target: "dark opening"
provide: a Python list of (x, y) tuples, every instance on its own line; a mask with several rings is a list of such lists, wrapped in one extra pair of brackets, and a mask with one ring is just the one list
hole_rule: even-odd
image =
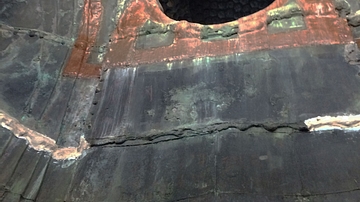
[(265, 8), (276, 0), (159, 0), (164, 10), (164, 13), (169, 17), (175, 20), (185, 20), (191, 22), (209, 25), (210, 24), (218, 24), (232, 21), (237, 19), (241, 17), (249, 15)]

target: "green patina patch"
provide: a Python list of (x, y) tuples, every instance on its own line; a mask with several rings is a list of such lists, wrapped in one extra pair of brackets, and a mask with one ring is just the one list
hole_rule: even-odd
[(272, 22), (276, 20), (280, 20), (287, 19), (297, 16), (303, 16), (303, 12), (299, 5), (293, 1), (286, 5), (275, 9), (273, 9), (267, 12), (267, 24), (269, 24)]
[(201, 31), (201, 39), (206, 40), (213, 40), (226, 39), (233, 38), (237, 37), (239, 27), (236, 23), (236, 25), (226, 25), (220, 28), (216, 29), (211, 26), (204, 26)]
[(303, 17), (304, 16), (294, 16), (294, 17), (277, 20), (272, 21), (268, 26), (268, 29), (269, 33), (277, 33), (281, 32), (298, 30), (305, 29), (306, 27)]
[(267, 19), (268, 29), (269, 33), (275, 33), (305, 29), (306, 27), (305, 22), (303, 18), (303, 12), (299, 5), (296, 2), (292, 1), (291, 2), (284, 6), (271, 10), (267, 12)]
[(166, 24), (158, 23), (154, 22), (150, 20), (149, 20), (145, 22), (145, 23), (140, 29), (138, 33), (139, 36), (144, 35), (155, 34), (159, 34), (169, 32), (174, 32), (174, 24), (164, 25)]
[(153, 22), (149, 20), (140, 28), (136, 41), (135, 46), (136, 49), (144, 49), (155, 48), (164, 46), (168, 46), (172, 44), (174, 40), (175, 36), (174, 30), (174, 26), (173, 24), (167, 25)]

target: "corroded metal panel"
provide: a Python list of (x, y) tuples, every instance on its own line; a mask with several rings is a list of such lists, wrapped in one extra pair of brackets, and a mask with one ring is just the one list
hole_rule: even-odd
[[(357, 1), (279, 0), (262, 11), (226, 24), (206, 25), (171, 20), (162, 13), (156, 1), (133, 0), (35, 1), (6, 1), (0, 1), (0, 110), (4, 110), (0, 122), (0, 201), (147, 201), (355, 201), (359, 199), (359, 144), (358, 117), (360, 113), (359, 40), (359, 6)], [(63, 149), (77, 155), (61, 160), (52, 154)], [(357, 130), (343, 131), (353, 126)], [(85, 151), (79, 144), (88, 147)]]

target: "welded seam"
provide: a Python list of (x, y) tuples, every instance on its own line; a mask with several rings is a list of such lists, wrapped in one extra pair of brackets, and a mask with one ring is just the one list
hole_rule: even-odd
[(71, 46), (75, 43), (70, 39), (59, 35), (54, 34), (44, 31), (37, 29), (33, 29), (21, 27), (14, 27), (0, 22), (0, 30), (9, 31), (15, 34), (17, 34), (17, 33), (29, 35), (31, 37), (37, 36), (37, 37), (63, 45)]
[[(22, 147), (24, 148), (19, 147), (22, 149), (21, 155), (17, 158), (16, 164), (13, 168), (13, 169), (10, 174), (9, 173), (10, 178), (8, 178), (8, 182), (6, 184), (11, 180), (15, 173), (17, 167), (19, 166), (20, 162), (20, 161), (23, 157), (26, 151), (27, 146)], [(6, 186), (5, 184), (5, 188), (6, 190)]]
[(177, 202), (186, 201), (184, 200), (188, 201), (190, 199), (194, 199), (206, 196), (210, 194), (214, 194), (214, 192), (215, 191), (212, 190), (208, 191), (204, 193), (202, 193), (198, 195), (194, 196), (190, 196), (182, 198), (177, 199), (172, 202)]
[[(36, 162), (36, 163), (33, 167), (31, 172), (29, 180), (26, 183), (26, 185), (21, 195), (22, 196), (26, 199), (30, 199), (24, 196), (25, 194), (26, 189), (31, 186), (30, 184), (32, 177), (33, 177), (36, 170), (37, 166), (38, 165), (40, 161), (40, 157), (37, 157)], [(18, 166), (17, 164), (16, 169)], [(12, 176), (13, 178), (13, 173)], [(29, 169), (31, 169), (30, 167)]]
[(56, 160), (66, 160), (80, 158), (78, 157), (82, 156), (89, 147), (89, 145), (83, 136), (80, 137), (80, 141), (78, 147), (59, 147), (54, 140), (47, 136), (33, 130), (32, 130), (21, 124), (20, 124), (18, 120), (12, 117), (3, 111), (0, 110), (0, 125), (5, 128), (9, 130), (18, 138), (25, 139), (29, 147), (37, 151), (43, 151), (51, 154), (52, 158)]
[(360, 188), (353, 188), (355, 189), (348, 190), (344, 190), (331, 192), (319, 193), (300, 194), (279, 195), (279, 196), (290, 197), (305, 197), (303, 198), (311, 197), (322, 196), (333, 195), (340, 194), (349, 193), (357, 191), (360, 191)]
[(9, 137), (4, 145), (3, 149), (1, 150), (0, 151), (0, 159), (2, 157), (8, 147), (8, 146), (10, 143), (12, 139), (12, 135), (11, 137)]
[[(32, 190), (31, 192), (27, 194), (28, 196), (32, 196), (33, 195), (32, 199), (35, 200), (37, 198), (41, 188), (44, 182), (44, 178), (46, 173), (47, 173), (49, 166), (50, 158), (48, 158), (46, 162), (45, 166), (41, 172), (40, 172), (36, 181), (39, 179), (39, 186), (36, 187), (36, 189), (34, 189), (34, 186), (33, 186), (28, 183), (27, 187), (26, 185), (25, 193), (23, 193), (23, 195), (27, 195), (26, 194), (26, 190), (30, 188)], [(32, 178), (34, 176), (33, 174)], [(41, 177), (41, 179), (38, 178)], [(29, 198), (31, 197), (26, 197)], [(34, 184), (36, 184), (35, 182)]]
[[(62, 60), (60, 67), (61, 65), (61, 71), (59, 71), (56, 77), (56, 81), (51, 89), (50, 91), (49, 89), (50, 94), (49, 98), (46, 101), (44, 105), (45, 106), (42, 110), (39, 116), (40, 117), (42, 117), (50, 105), (49, 104), (53, 96), (55, 95), (58, 84), (60, 87), (60, 81), (62, 77), (62, 73), (60, 73), (64, 70), (65, 66), (65, 62), (63, 61)], [(65, 59), (66, 58), (65, 60), (67, 60), (67, 57), (68, 59), (71, 53), (68, 49), (67, 51)], [(46, 64), (45, 62), (44, 67)]]
[[(356, 191), (360, 191), (360, 188), (355, 188), (355, 189), (339, 191), (330, 192), (320, 193), (315, 193), (303, 194), (299, 193), (293, 194), (282, 194), (284, 195), (278, 194), (270, 194), (270, 195), (254, 193), (245, 192), (229, 191), (219, 191), (218, 195), (227, 195), (231, 194), (236, 195), (243, 195), (258, 196), (277, 197), (289, 197), (296, 198), (301, 197), (305, 198), (323, 196), (340, 194), (349, 193)], [(215, 193), (212, 191), (208, 191), (208, 192), (194, 196), (191, 196), (174, 200), (175, 202), (186, 201), (184, 200), (194, 199), (206, 196), (207, 195)]]
[(1, 201), (3, 201), (7, 193), (14, 194), (15, 195), (19, 195), (20, 197), (20, 199), (31, 201), (35, 201), (34, 202), (36, 201), (33, 199), (27, 198), (21, 194), (19, 193), (12, 192), (11, 190), (5, 189), (4, 191), (4, 195), (2, 196)]
[(217, 155), (218, 155), (220, 149), (219, 148), (219, 136), (217, 135), (213, 135), (215, 136), (214, 139), (215, 143), (214, 141), (215, 148), (214, 157), (214, 163), (215, 171), (214, 175), (215, 177), (214, 181), (215, 179), (214, 186), (214, 193), (217, 197), (218, 195), (218, 176), (217, 172), (218, 168), (218, 164), (217, 166), (218, 159)]
[(246, 192), (228, 191), (219, 191), (219, 194), (232, 194), (245, 195), (262, 196), (281, 197), (305, 197), (303, 198), (311, 197), (324, 196), (329, 195), (333, 195), (340, 194), (349, 193), (357, 191), (360, 191), (360, 188), (353, 188), (355, 189), (343, 190), (330, 192), (318, 193), (303, 193), (285, 194), (273, 194), (267, 195), (255, 193)]

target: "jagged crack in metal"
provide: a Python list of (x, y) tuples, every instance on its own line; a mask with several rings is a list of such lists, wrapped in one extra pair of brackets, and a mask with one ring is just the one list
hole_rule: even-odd
[(119, 136), (89, 139), (90, 146), (93, 147), (105, 146), (112, 147), (124, 147), (145, 145), (149, 144), (153, 144), (186, 138), (187, 138), (205, 135), (209, 135), (232, 129), (241, 132), (248, 131), (255, 128), (263, 129), (265, 133), (266, 132), (272, 133), (276, 133), (280, 131), (280, 129), (287, 129), (292, 131), (289, 134), (296, 132), (308, 132), (308, 128), (304, 124), (294, 123), (281, 124), (269, 123), (256, 124), (238, 123), (227, 123), (222, 122), (220, 123), (214, 123), (209, 125), (205, 125), (189, 127), (178, 128), (173, 130), (165, 131), (159, 131), (151, 133), (136, 135), (138, 136), (127, 135), (123, 135)]

